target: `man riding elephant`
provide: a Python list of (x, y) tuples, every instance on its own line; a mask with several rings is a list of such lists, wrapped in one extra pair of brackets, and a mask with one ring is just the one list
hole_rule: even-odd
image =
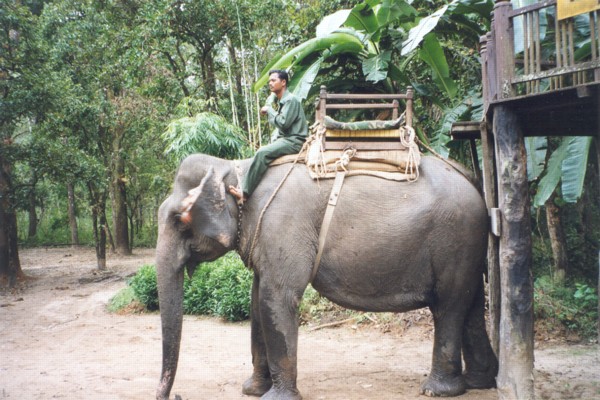
[(270, 163), (279, 157), (300, 152), (308, 134), (308, 127), (303, 109), (299, 99), (286, 89), (289, 78), (288, 73), (283, 70), (270, 70), (269, 75), (269, 88), (272, 94), (268, 99), (266, 105), (261, 108), (260, 113), (268, 116), (269, 124), (276, 128), (277, 138), (274, 142), (259, 149), (255, 155), (252, 163), (243, 180), (241, 187), (229, 186), (230, 193), (237, 199), (239, 203), (243, 203), (253, 192), (267, 170)]

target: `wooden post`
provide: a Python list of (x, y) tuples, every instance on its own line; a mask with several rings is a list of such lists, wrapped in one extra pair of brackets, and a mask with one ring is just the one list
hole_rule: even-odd
[(324, 122), (324, 120), (326, 113), (326, 105), (327, 91), (326, 86), (322, 85), (320, 88), (319, 105), (318, 103), (317, 115), (316, 120), (322, 123)]
[(414, 91), (412, 87), (411, 86), (407, 86), (406, 94), (407, 98), (406, 99), (405, 120), (405, 125), (412, 127), (413, 125), (413, 103)]
[(496, 71), (498, 75), (496, 79), (496, 95), (498, 99), (508, 98), (515, 94), (512, 85), (512, 80), (514, 73), (514, 58), (513, 31), (512, 22), (509, 17), (512, 6), (510, 0), (496, 0), (493, 13), (492, 29), (494, 34), (494, 47), (490, 49), (494, 54), (494, 58), (496, 65)]
[[(484, 103), (484, 117), (480, 127), (482, 153), (483, 183), (486, 205), (491, 218), (491, 209), (497, 209), (497, 185), (496, 181), (494, 140), (487, 116), (490, 105), (490, 78), (488, 69), (491, 65), (488, 58), (488, 49), (491, 33), (480, 38), (480, 51), (482, 67), (482, 95)], [(490, 230), (488, 237), (487, 264), (490, 320), (489, 318), (489, 332), (492, 348), (497, 356), (499, 352), (500, 294), (499, 259), (498, 254), (499, 239)]]
[[(499, 249), (499, 238), (490, 231), (488, 235), (487, 266), (489, 295), (489, 312), (490, 310), (489, 330), (490, 338), (493, 349), (497, 356), (499, 353), (499, 334), (500, 318), (501, 296), (500, 284)], [(483, 158), (483, 178), (485, 199), (488, 211), (491, 217), (492, 210), (497, 209), (497, 184), (495, 178), (494, 160), (495, 156), (494, 145), (494, 139), (486, 120), (481, 123), (481, 135)]]
[[(597, 123), (598, 124), (597, 129), (596, 136), (594, 140), (596, 147), (596, 159), (598, 171), (597, 171), (599, 179), (600, 177), (600, 118), (599, 116)], [(598, 343), (600, 343), (600, 249), (598, 252), (598, 267), (599, 265), (598, 274), (598, 309)], [(600, 111), (600, 91), (598, 91), (596, 95), (596, 99), (597, 103), (596, 106), (599, 113)], [(598, 182), (600, 183), (600, 178)]]
[(530, 218), (530, 205), (526, 166), (526, 154), (523, 135), (516, 113), (506, 105), (496, 105), (493, 110), (493, 123), (496, 151), (499, 207), (501, 211), (501, 233), (499, 245), (501, 303), (500, 307), (499, 354), (500, 371), (497, 378), (498, 394), (500, 399), (511, 399), (528, 400), (534, 398), (533, 374), (533, 286), (531, 269), (532, 255), (532, 248)]

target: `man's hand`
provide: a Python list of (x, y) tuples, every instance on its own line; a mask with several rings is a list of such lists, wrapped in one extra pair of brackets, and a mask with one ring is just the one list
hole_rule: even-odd
[(260, 109), (260, 113), (263, 115), (266, 115), (269, 108), (270, 107), (266, 105), (264, 106)]

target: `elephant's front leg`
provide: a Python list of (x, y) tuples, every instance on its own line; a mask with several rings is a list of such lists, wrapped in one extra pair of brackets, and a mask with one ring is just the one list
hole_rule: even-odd
[(253, 280), (251, 303), (251, 347), (253, 370), (253, 374), (243, 385), (242, 392), (247, 395), (256, 396), (261, 396), (269, 391), (272, 385), (272, 382), (268, 364), (266, 347), (263, 333), (261, 325), (261, 321), (259, 301), (259, 276), (255, 274)]
[(269, 370), (272, 383), (272, 388), (260, 399), (265, 400), (298, 400), (302, 398), (296, 386), (297, 374), (297, 356), (298, 326), (297, 311), (303, 290), (283, 285), (275, 279), (266, 280), (261, 278), (259, 293), (259, 307), (261, 326), (266, 347)]

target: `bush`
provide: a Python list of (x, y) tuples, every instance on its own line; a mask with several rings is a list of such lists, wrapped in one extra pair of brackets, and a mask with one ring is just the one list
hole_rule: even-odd
[[(183, 303), (184, 313), (188, 314), (220, 316), (230, 321), (239, 321), (249, 318), (250, 312), (250, 292), (252, 284), (252, 273), (246, 269), (236, 253), (229, 253), (217, 261), (201, 265), (195, 272), (191, 279), (186, 278), (184, 282), (184, 298)], [(159, 309), (157, 283), (155, 266), (147, 265), (142, 267), (130, 281), (129, 285), (133, 288), (136, 298), (149, 310), (155, 310)]]
[(554, 324), (558, 330), (563, 327), (568, 331), (578, 334), (582, 338), (592, 338), (596, 336), (597, 332), (598, 309), (597, 311), (598, 298), (595, 289), (583, 283), (575, 283), (574, 285), (558, 284), (553, 282), (551, 278), (544, 276), (537, 279), (534, 284), (535, 316), (536, 320), (543, 320), (548, 325)]
[(129, 282), (129, 285), (133, 290), (136, 297), (149, 311), (159, 310), (157, 279), (155, 266), (151, 265), (143, 265)]
[(213, 299), (211, 298), (212, 294), (207, 283), (210, 277), (212, 264), (208, 263), (203, 265), (195, 271), (192, 279), (186, 279), (184, 282), (184, 295), (183, 306), (185, 314), (206, 315), (211, 315)]
[(249, 318), (250, 314), (251, 293), (252, 281), (252, 273), (244, 267), (235, 263), (229, 264), (224, 264), (218, 268), (214, 269), (206, 282), (207, 290), (211, 292), (211, 300), (209, 303), (212, 308), (212, 314), (225, 318), (230, 321), (241, 321)]

